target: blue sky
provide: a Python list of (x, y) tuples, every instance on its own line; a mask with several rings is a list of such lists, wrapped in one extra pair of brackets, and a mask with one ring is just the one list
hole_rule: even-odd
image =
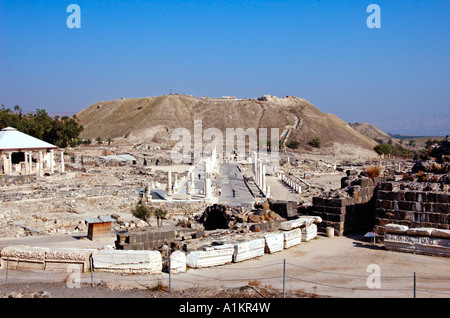
[[(10, 108), (17, 104), (27, 112), (43, 107), (50, 113), (74, 113), (96, 102), (114, 99), (165, 95), (172, 89), (174, 93), (214, 97), (229, 95), (245, 98), (253, 98), (268, 94), (279, 96), (293, 95), (307, 99), (322, 111), (333, 113), (348, 122), (368, 122), (388, 132), (419, 135), (450, 135), (450, 58), (450, 1), (381, 0), (359, 1), (342, 0), (278, 1), (245, 0), (241, 1), (161, 1), (122, 1), (0, 0), (0, 103)], [(66, 24), (67, 6), (73, 3), (81, 7), (81, 29), (69, 29)], [(381, 29), (367, 28), (367, 6), (372, 3), (379, 4), (381, 11)]]

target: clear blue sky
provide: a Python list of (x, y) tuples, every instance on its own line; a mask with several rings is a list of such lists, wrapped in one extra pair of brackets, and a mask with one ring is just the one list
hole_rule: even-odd
[[(253, 98), (268, 94), (279, 96), (293, 95), (307, 99), (322, 111), (333, 113), (348, 122), (368, 122), (388, 132), (421, 135), (450, 135), (450, 1), (381, 0), (359, 1), (341, 0), (281, 1), (244, 0), (240, 1), (170, 1), (154, 0), (142, 1), (32, 0), (0, 0), (0, 103), (10, 108), (17, 104), (27, 112), (42, 108), (51, 113), (74, 113), (96, 102), (113, 99), (165, 95), (172, 89), (174, 93), (214, 97), (229, 95), (245, 98)], [(368, 29), (366, 7), (373, 2), (381, 7), (381, 29)], [(81, 9), (81, 29), (69, 29), (66, 24), (68, 4), (77, 3)]]

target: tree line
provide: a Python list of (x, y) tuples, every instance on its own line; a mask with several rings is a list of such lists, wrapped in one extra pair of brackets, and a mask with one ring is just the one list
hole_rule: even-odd
[(2, 104), (0, 111), (0, 124), (1, 128), (10, 127), (14, 127), (19, 131), (62, 148), (69, 146), (73, 146), (77, 144), (77, 138), (83, 130), (83, 126), (79, 124), (78, 120), (74, 114), (72, 117), (66, 116), (59, 117), (59, 116), (50, 117), (44, 109), (38, 109), (33, 113), (24, 113), (19, 105), (15, 105), (13, 109), (7, 108)]

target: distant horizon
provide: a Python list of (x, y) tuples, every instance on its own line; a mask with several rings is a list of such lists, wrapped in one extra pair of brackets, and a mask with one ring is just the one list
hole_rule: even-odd
[[(0, 103), (10, 108), (19, 104), (26, 113), (44, 108), (48, 113), (76, 113), (96, 102), (116, 99), (166, 95), (170, 92), (200, 96), (235, 96), (239, 98), (253, 98), (268, 94), (280, 97), (290, 95), (305, 99), (325, 113), (332, 113), (346, 122), (363, 122), (394, 134), (439, 136), (450, 134), (450, 93), (449, 60), (450, 1), (366, 0), (355, 2), (343, 0), (300, 1), (288, 0), (257, 0), (235, 1), (198, 0), (110, 1), (76, 0), (70, 2), (43, 0), (0, 0), (0, 41), (5, 49), (0, 51)], [(375, 3), (379, 9), (377, 17), (369, 9)]]

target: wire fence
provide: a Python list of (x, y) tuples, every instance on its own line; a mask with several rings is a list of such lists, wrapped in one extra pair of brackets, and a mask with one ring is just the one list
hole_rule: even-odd
[(82, 281), (89, 284), (92, 289), (106, 282), (113, 283), (133, 283), (148, 286), (164, 285), (169, 293), (176, 290), (183, 290), (191, 287), (204, 288), (240, 289), (244, 287), (251, 288), (262, 297), (264, 296), (258, 292), (258, 286), (268, 286), (279, 293), (280, 297), (286, 297), (286, 292), (300, 290), (305, 291), (310, 290), (309, 294), (337, 297), (397, 297), (426, 297), (445, 298), (450, 297), (450, 277), (446, 276), (434, 277), (414, 272), (409, 275), (383, 275), (376, 271), (359, 274), (326, 270), (299, 265), (294, 261), (285, 259), (282, 263), (278, 262), (256, 266), (243, 266), (241, 262), (228, 265), (197, 269), (189, 268), (185, 271), (172, 273), (170, 264), (164, 268), (162, 272), (155, 274), (127, 275), (90, 270), (86, 273), (78, 273), (72, 268), (64, 272), (51, 272), (43, 271), (33, 272), (18, 270), (10, 270), (7, 266), (1, 270), (4, 271), (4, 284), (31, 282), (64, 282), (69, 287), (80, 287)]

